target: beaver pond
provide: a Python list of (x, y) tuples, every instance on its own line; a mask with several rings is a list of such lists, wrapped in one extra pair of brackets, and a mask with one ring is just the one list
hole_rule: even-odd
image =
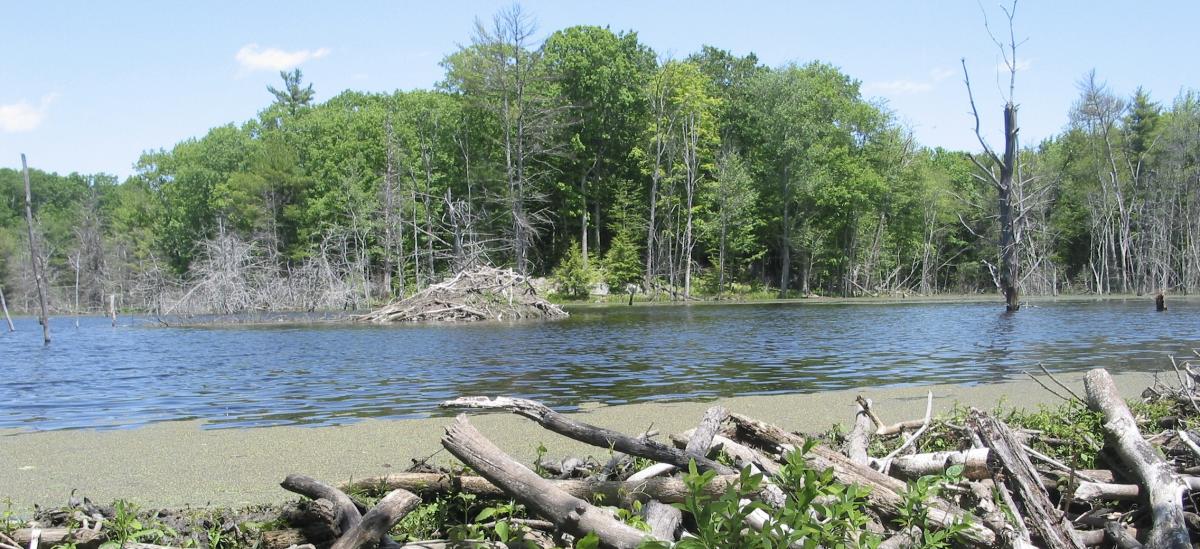
[(0, 429), (126, 428), (162, 421), (200, 419), (210, 428), (340, 424), (363, 418), (402, 418), (439, 414), (436, 403), (457, 396), (483, 394), (528, 397), (565, 410), (587, 403), (605, 404), (828, 390), (866, 386), (933, 383), (987, 383), (1020, 376), (1040, 363), (1052, 371), (1081, 370), (1102, 366), (1113, 372), (1169, 368), (1168, 354), (1183, 356), (1200, 345), (1200, 302), (1176, 299), (1166, 313), (1156, 313), (1150, 299), (1034, 302), (1014, 315), (1003, 314), (998, 303), (799, 303), (569, 308), (570, 319), (516, 324), (401, 325), (387, 326), (341, 323), (182, 327), (160, 327), (147, 320), (127, 317), (114, 329), (107, 318), (83, 317), (77, 329), (70, 317), (51, 318), (55, 343), (43, 349), (36, 318), (16, 318), (18, 332), (0, 335)]

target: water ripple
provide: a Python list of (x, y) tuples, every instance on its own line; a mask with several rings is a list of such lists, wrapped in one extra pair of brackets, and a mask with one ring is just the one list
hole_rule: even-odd
[(1143, 300), (1122, 301), (1045, 303), (1013, 315), (998, 314), (996, 305), (961, 303), (869, 305), (769, 304), (689, 307), (577, 308), (569, 320), (548, 323), (439, 326), (374, 326), (340, 325), (191, 328), (158, 328), (140, 324), (111, 330), (106, 319), (84, 318), (79, 329), (57, 321), (54, 345), (43, 349), (35, 320), (18, 318), (18, 332), (0, 336), (0, 426), (31, 429), (122, 428), (169, 420), (204, 419), (212, 428), (278, 425), (336, 425), (370, 417), (416, 417), (438, 414), (436, 403), (458, 395), (503, 394), (535, 398), (567, 410), (583, 402), (619, 403), (826, 390), (863, 386), (945, 382), (983, 383), (1009, 378), (1039, 363), (1058, 371), (1104, 366), (1118, 371), (1162, 369), (1168, 354), (1184, 355), (1200, 344), (1200, 308), (1196, 302), (1178, 301), (1168, 314), (1154, 313)]

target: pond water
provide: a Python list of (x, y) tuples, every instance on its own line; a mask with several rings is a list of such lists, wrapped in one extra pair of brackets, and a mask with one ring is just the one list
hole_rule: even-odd
[(456, 396), (481, 394), (529, 397), (566, 410), (587, 402), (613, 404), (655, 400), (816, 391), (863, 386), (953, 382), (986, 383), (1011, 378), (1041, 363), (1054, 372), (1103, 366), (1118, 371), (1169, 368), (1168, 354), (1183, 356), (1200, 345), (1200, 301), (1175, 300), (1167, 313), (1156, 313), (1150, 300), (1036, 302), (1015, 315), (1002, 314), (997, 303), (810, 304), (802, 303), (628, 307), (576, 307), (568, 320), (525, 324), (425, 325), (381, 326), (344, 324), (166, 328), (128, 317), (114, 330), (105, 318), (85, 317), (76, 329), (71, 318), (51, 318), (54, 344), (44, 349), (35, 318), (18, 318), (18, 332), (0, 334), (0, 428), (48, 429), (133, 427), (159, 421), (203, 419), (210, 428), (339, 424), (369, 417), (415, 417), (437, 414), (436, 403)]

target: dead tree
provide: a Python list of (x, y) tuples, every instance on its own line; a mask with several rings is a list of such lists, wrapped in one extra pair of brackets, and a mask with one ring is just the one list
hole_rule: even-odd
[(1021, 186), (1018, 146), (1017, 107), (1014, 101), (1015, 79), (1017, 69), (1016, 50), (1018, 45), (1013, 34), (1013, 21), (1016, 5), (1015, 0), (1011, 8), (1002, 8), (1008, 20), (1009, 42), (1005, 44), (996, 39), (988, 27), (989, 34), (1000, 50), (1009, 73), (1009, 91), (1003, 114), (1005, 143), (1003, 157), (999, 157), (983, 137), (980, 128), (980, 118), (975, 103), (965, 59), (961, 60), (966, 86), (975, 123), (974, 131), (985, 155), (999, 171), (984, 165), (974, 154), (969, 156), (982, 175), (975, 174), (977, 178), (990, 184), (997, 190), (999, 223), (1000, 227), (999, 250), (1000, 260), (996, 275), (997, 282), (1005, 298), (1007, 312), (1016, 312), (1020, 307), (1018, 284), (1020, 280), (1020, 265), (1019, 248), (1021, 244), (1021, 225), (1024, 208)]
[(0, 286), (0, 309), (2, 309), (4, 315), (8, 325), (9, 331), (12, 332), (16, 330), (14, 326), (8, 310), (6, 301), (4, 295), (2, 286)]
[(21, 154), (25, 193), (25, 208), (29, 240), (31, 265), (38, 294), (41, 314), (39, 320), (42, 325), (45, 345), (49, 345), (51, 341), (50, 330), (49, 332), (47, 305), (44, 275), (44, 269), (39, 264), (39, 257), (36, 250), (31, 205), (31, 193), (29, 173), (25, 155)]

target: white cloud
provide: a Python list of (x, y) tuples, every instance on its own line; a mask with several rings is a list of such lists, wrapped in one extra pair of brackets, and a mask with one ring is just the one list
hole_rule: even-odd
[(7, 133), (16, 133), (32, 131), (41, 125), (45, 118), (50, 105), (57, 98), (59, 94), (49, 94), (40, 99), (39, 104), (35, 106), (24, 100), (9, 104), (0, 105), (0, 132)]
[(956, 75), (958, 71), (954, 69), (950, 69), (942, 67), (937, 67), (930, 70), (930, 75), (934, 82), (939, 82)]
[[(1019, 72), (1030, 69), (1032, 65), (1032, 60), (1026, 59), (1017, 59), (1015, 67), (1016, 71)], [(997, 72), (1008, 73), (1009, 69), (1007, 62), (1001, 61), (996, 67)]]
[(923, 82), (903, 79), (880, 82), (871, 82), (864, 85), (864, 91), (871, 93), (910, 94), (916, 94), (923, 93), (933, 90), (933, 85), (927, 82)]
[(314, 50), (302, 50), (288, 51), (275, 48), (263, 48), (254, 42), (244, 46), (235, 54), (235, 58), (244, 71), (256, 71), (263, 70), (280, 71), (290, 69), (300, 65), (310, 60), (323, 58), (331, 52), (328, 48), (321, 48)]

